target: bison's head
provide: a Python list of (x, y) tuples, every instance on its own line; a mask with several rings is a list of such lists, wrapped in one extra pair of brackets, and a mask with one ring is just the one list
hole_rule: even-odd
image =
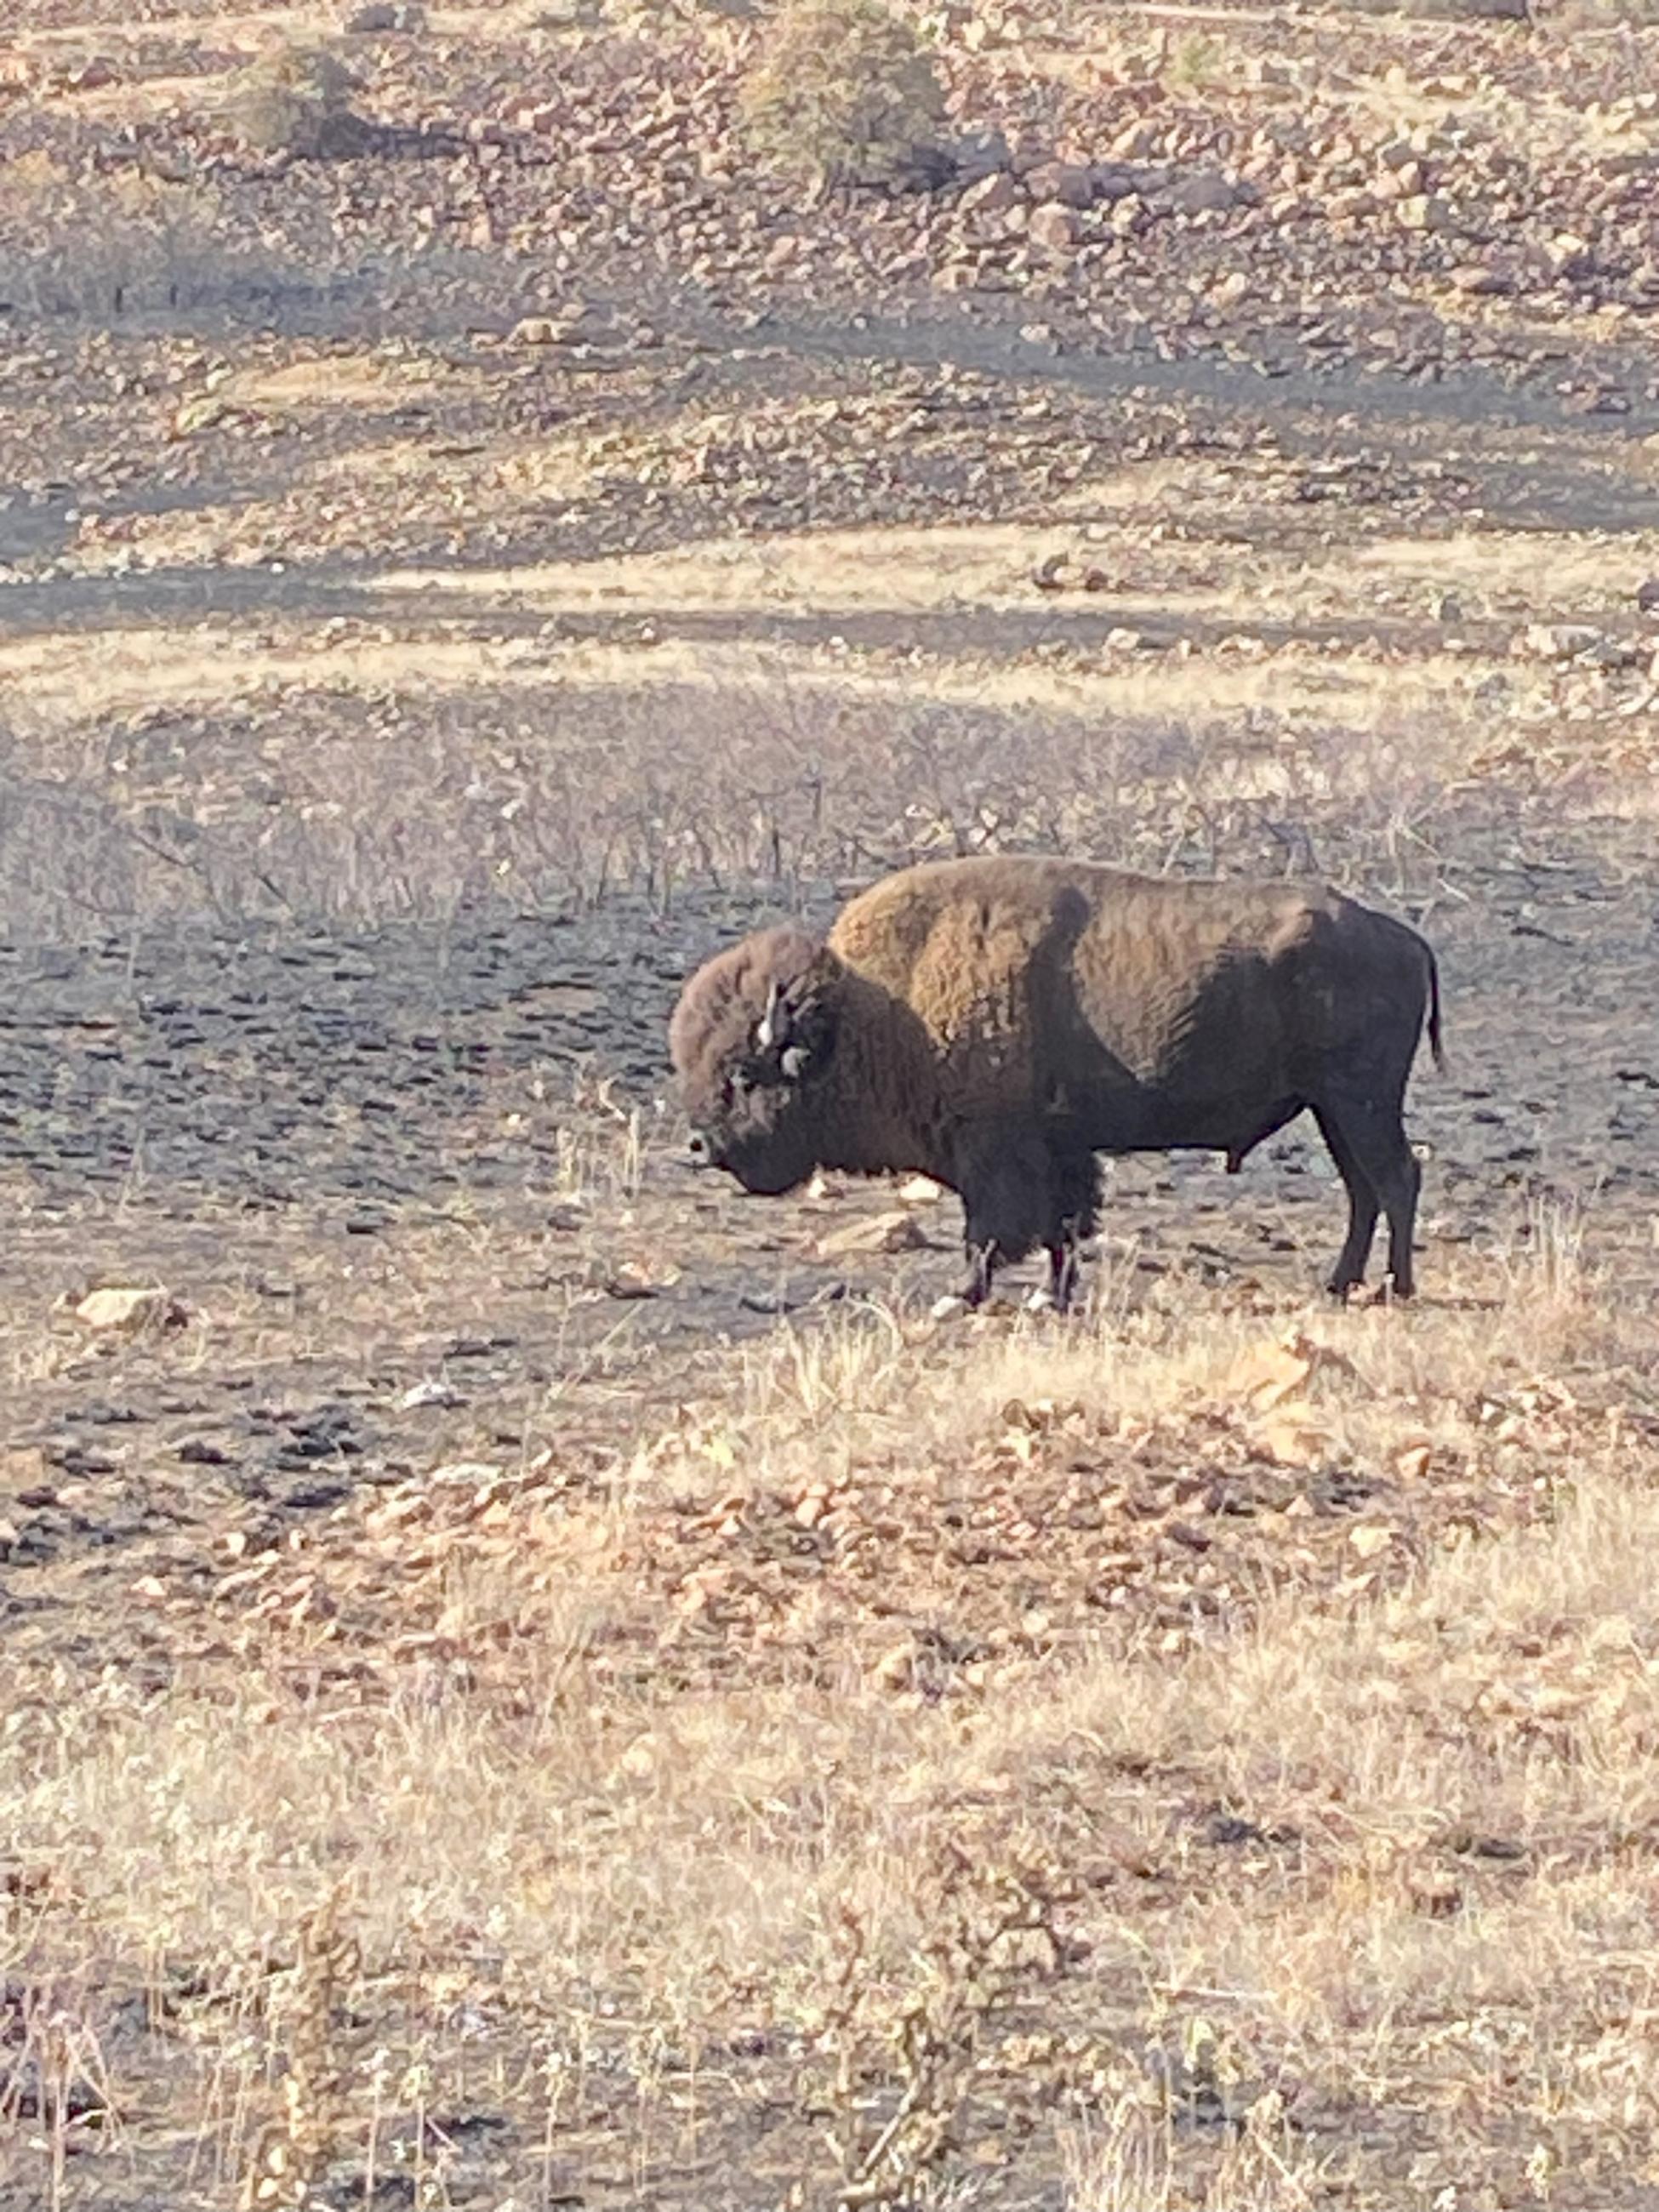
[(698, 1163), (724, 1168), (752, 1194), (781, 1194), (805, 1180), (820, 1159), (817, 1084), (834, 1045), (835, 960), (818, 941), (797, 930), (781, 927), (752, 935), (706, 963), (685, 985), (671, 1024), (670, 1048), (692, 1128), (690, 1152)]

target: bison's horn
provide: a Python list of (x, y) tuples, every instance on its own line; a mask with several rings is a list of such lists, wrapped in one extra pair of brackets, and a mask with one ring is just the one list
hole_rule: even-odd
[(784, 1030), (778, 1019), (781, 988), (775, 979), (770, 985), (765, 1010), (756, 1030), (756, 1043), (761, 1050), (768, 1050), (781, 1039)]
[(780, 1062), (781, 1072), (787, 1080), (798, 1082), (804, 1074), (810, 1057), (807, 1048), (799, 1046), (791, 1046), (785, 1048), (781, 1055)]

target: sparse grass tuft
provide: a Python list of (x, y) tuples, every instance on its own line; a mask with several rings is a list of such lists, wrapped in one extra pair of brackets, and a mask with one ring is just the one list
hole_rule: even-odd
[(1166, 71), (1167, 81), (1183, 89), (1200, 91), (1216, 83), (1224, 70), (1226, 54), (1222, 42), (1200, 33), (1190, 33), (1183, 37), (1176, 46)]
[(909, 26), (878, 0), (785, 0), (766, 31), (758, 63), (742, 89), (742, 114), (750, 139), (769, 166), (819, 185), (895, 185), (921, 182), (937, 157), (945, 121), (942, 87), (927, 49)]

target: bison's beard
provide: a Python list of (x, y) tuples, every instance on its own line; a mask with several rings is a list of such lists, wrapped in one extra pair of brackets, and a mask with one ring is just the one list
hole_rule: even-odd
[(780, 1128), (763, 1136), (733, 1139), (723, 1148), (718, 1161), (750, 1194), (773, 1196), (786, 1194), (805, 1182), (818, 1164), (816, 1149), (807, 1131)]

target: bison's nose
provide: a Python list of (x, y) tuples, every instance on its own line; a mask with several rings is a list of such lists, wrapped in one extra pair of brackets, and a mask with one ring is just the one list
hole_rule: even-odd
[(712, 1151), (707, 1138), (702, 1132), (694, 1130), (690, 1134), (687, 1145), (687, 1153), (690, 1165), (698, 1168), (706, 1168), (713, 1164)]

